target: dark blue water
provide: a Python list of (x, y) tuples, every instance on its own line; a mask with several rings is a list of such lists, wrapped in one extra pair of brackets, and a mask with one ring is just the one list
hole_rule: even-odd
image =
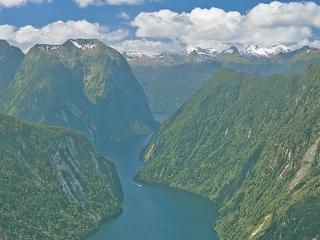
[(207, 200), (201, 198), (194, 194), (160, 185), (140, 185), (134, 182), (133, 178), (138, 171), (143, 167), (143, 162), (138, 158), (140, 150), (146, 145), (150, 137), (146, 137), (142, 139), (120, 144), (109, 149), (107, 154), (115, 163), (121, 180), (124, 193), (123, 214), (111, 220), (106, 221), (99, 230), (88, 237), (87, 240), (191, 240), (214, 240), (218, 239), (216, 235), (211, 229), (217, 215), (217, 211), (215, 206)]

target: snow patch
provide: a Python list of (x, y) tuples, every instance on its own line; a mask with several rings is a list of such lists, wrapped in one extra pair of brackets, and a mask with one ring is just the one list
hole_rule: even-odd
[(77, 48), (83, 50), (88, 49), (92, 49), (96, 47), (98, 45), (96, 44), (84, 44), (82, 45), (77, 42), (73, 40), (71, 40), (71, 43)]
[(48, 51), (59, 50), (61, 47), (61, 45), (48, 45), (42, 44), (44, 45), (39, 45), (38, 47), (40, 50), (50, 52)]
[(75, 41), (71, 40), (71, 43), (76, 47), (80, 49), (82, 49), (82, 46), (78, 43)]

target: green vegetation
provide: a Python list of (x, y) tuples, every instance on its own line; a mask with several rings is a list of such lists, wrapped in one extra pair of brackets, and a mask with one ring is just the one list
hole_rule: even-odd
[(156, 112), (173, 114), (185, 101), (204, 85), (217, 70), (225, 68), (229, 68), (251, 74), (255, 76), (264, 76), (279, 73), (299, 73), (305, 70), (311, 64), (320, 61), (320, 51), (317, 49), (310, 49), (306, 47), (288, 54), (281, 54), (271, 59), (246, 56), (238, 53), (225, 53), (213, 59), (205, 61), (195, 61), (192, 59), (182, 59), (177, 56), (171, 55), (165, 55), (166, 61), (154, 64), (149, 64), (142, 62), (130, 62), (132, 68), (135, 74), (145, 91), (152, 112)]
[[(129, 66), (123, 56), (113, 49), (106, 46), (98, 40), (88, 40), (78, 39), (68, 41), (62, 45), (57, 46), (47, 45), (36, 45), (26, 55), (16, 73), (11, 85), (0, 94), (1, 112), (27, 120), (42, 123), (67, 127), (84, 132), (98, 145), (114, 141), (125, 140), (149, 131), (154, 128), (156, 124), (150, 112), (143, 90), (135, 78)], [(135, 129), (138, 121), (139, 129)]]
[(95, 152), (90, 143), (84, 135), (76, 132), (61, 128), (41, 126), (17, 120), (11, 117), (0, 115), (0, 232), (0, 239), (50, 239), (54, 240), (63, 239), (81, 239), (96, 228), (102, 220), (119, 214), (121, 210), (122, 191), (118, 177), (114, 166), (111, 162)]
[(8, 86), (9, 84), (13, 79), (18, 67), (23, 59), (24, 56), (20, 49), (17, 48), (9, 45), (6, 41), (2, 40), (0, 40), (0, 91)]
[(320, 238), (320, 210), (318, 202), (320, 195), (320, 151), (318, 146), (320, 142), (319, 112), (320, 108), (320, 63), (309, 67), (299, 66), (299, 70), (306, 69), (299, 74), (293, 75), (275, 75), (263, 77), (255, 77), (231, 70), (221, 70), (170, 118), (162, 124), (144, 151), (144, 156), (147, 162), (145, 168), (136, 176), (141, 182), (164, 183), (171, 186), (194, 192), (219, 203), (220, 207), (220, 215), (215, 227), (221, 240), (244, 239), (309, 239)]

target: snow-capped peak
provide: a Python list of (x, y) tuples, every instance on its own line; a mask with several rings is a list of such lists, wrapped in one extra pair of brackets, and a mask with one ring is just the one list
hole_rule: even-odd
[(198, 47), (196, 48), (190, 48), (186, 49), (183, 53), (186, 55), (197, 55), (201, 56), (205, 58), (210, 58), (218, 56), (220, 53), (221, 52), (213, 48), (202, 48)]
[(123, 54), (124, 56), (129, 62), (138, 64), (149, 65), (158, 64), (166, 61), (166, 57), (165, 54), (159, 54), (153, 55), (144, 53), (137, 51), (133, 51), (135, 52), (124, 52)]
[(132, 52), (124, 52), (123, 54), (129, 59), (139, 58), (144, 57), (153, 57), (152, 55), (148, 55), (144, 53), (138, 51), (134, 51)]
[(131, 64), (144, 65), (172, 64), (178, 63), (193, 62), (202, 62), (209, 61), (213, 60), (221, 55), (228, 54), (233, 54), (245, 56), (245, 55), (258, 57), (259, 58), (271, 58), (276, 56), (282, 53), (289, 53), (295, 50), (294, 48), (290, 48), (286, 46), (282, 45), (275, 45), (269, 48), (263, 48), (256, 45), (251, 45), (246, 48), (242, 49), (236, 46), (232, 46), (224, 50), (217, 50), (213, 48), (202, 48), (198, 47), (194, 48), (188, 48), (181, 52), (166, 53), (156, 54), (152, 55), (137, 51), (131, 52), (125, 52), (123, 53), (126, 58)]
[(81, 44), (74, 40), (71, 40), (71, 42), (76, 48), (84, 50), (85, 49), (92, 49), (96, 47), (96, 44)]
[(252, 45), (246, 48), (246, 52), (247, 54), (259, 57), (265, 57), (270, 58), (282, 53), (287, 53), (293, 51), (293, 49), (285, 46), (283, 45), (275, 45), (269, 48), (260, 48), (260, 47), (256, 45)]

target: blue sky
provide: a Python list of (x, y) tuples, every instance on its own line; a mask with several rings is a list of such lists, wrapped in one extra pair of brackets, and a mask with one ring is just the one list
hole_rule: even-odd
[[(92, 22), (98, 22), (112, 26), (114, 28), (124, 24), (122, 20), (116, 17), (122, 12), (126, 12), (132, 17), (144, 11), (157, 11), (161, 9), (169, 9), (178, 12), (190, 12), (194, 7), (207, 8), (216, 7), (221, 8), (227, 11), (237, 11), (244, 13), (259, 3), (268, 3), (273, 2), (267, 0), (263, 1), (249, 0), (179, 0), (166, 0), (151, 2), (146, 2), (142, 4), (134, 5), (129, 5), (112, 6), (108, 5), (98, 6), (89, 6), (81, 9), (73, 0), (54, 0), (50, 3), (46, 2), (42, 4), (30, 4), (21, 7), (1, 8), (0, 21), (1, 24), (9, 24), (17, 26), (22, 26), (28, 24), (39, 27), (58, 20), (76, 20), (85, 19)], [(283, 2), (291, 2), (289, 1), (280, 1)]]
[(320, 46), (319, 40), (320, 32), (320, 1), (303, 2), (281, 1), (276, 2), (268, 1), (243, 0), (239, 1), (233, 0), (0, 0), (0, 37), (21, 48), (26, 51), (36, 42), (55, 44), (59, 44), (67, 38), (85, 37), (90, 38), (98, 38), (122, 51), (129, 50), (162, 51), (166, 49), (178, 50), (185, 48), (200, 47), (225, 48), (230, 45), (239, 45), (258, 44), (264, 46), (276, 44), (282, 44), (299, 46), (304, 45)]

